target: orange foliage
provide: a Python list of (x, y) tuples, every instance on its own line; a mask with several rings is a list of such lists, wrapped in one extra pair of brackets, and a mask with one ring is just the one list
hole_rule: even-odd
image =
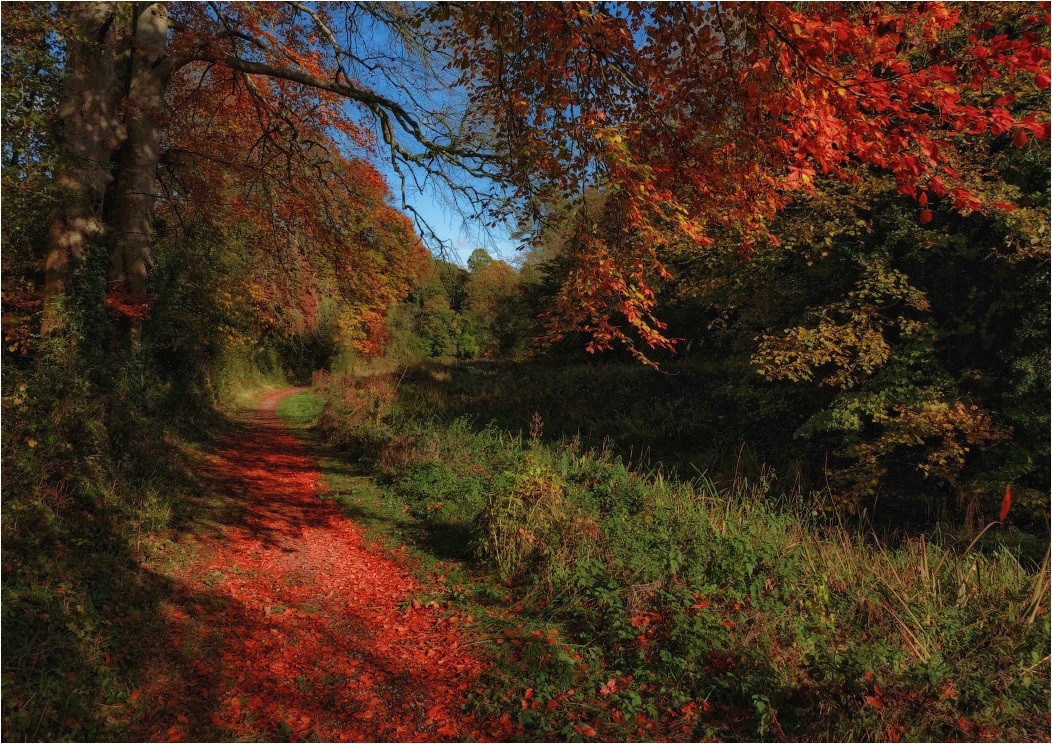
[[(776, 242), (767, 225), (797, 192), (811, 192), (818, 173), (853, 181), (861, 169), (875, 167), (893, 173), (901, 191), (924, 205), (941, 200), (964, 213), (989, 207), (960, 180), (954, 164), (972, 134), (1003, 134), (1019, 146), (1048, 134), (1048, 114), (1038, 110), (1017, 117), (996, 82), (1000, 78), (1029, 80), (1038, 87), (1049, 86), (1048, 11), (1038, 4), (1003, 5), (972, 12), (966, 29), (960, 7), (944, 3), (904, 4), (663, 3), (659, 4), (505, 3), (437, 7), (435, 13), (474, 103), (498, 125), (505, 175), (520, 202), (538, 218), (561, 198), (598, 187), (612, 195), (625, 222), (619, 246), (586, 229), (573, 256), (575, 267), (558, 297), (550, 328), (556, 339), (568, 330), (585, 330), (594, 336), (593, 350), (607, 348), (616, 340), (632, 346), (628, 328), (650, 346), (670, 346), (656, 317), (651, 283), (666, 275), (660, 251), (708, 244), (716, 228), (730, 226), (742, 232), (741, 254), (748, 257), (757, 239)], [(1023, 30), (1011, 35), (997, 31), (1003, 15), (1021, 23)], [(924, 208), (917, 217), (926, 222), (932, 213)]]
[[(268, 77), (245, 75), (221, 64), (195, 62), (183, 68), (171, 84), (170, 146), (165, 160), (173, 187), (182, 198), (168, 206), (168, 221), (207, 224), (233, 244), (243, 246), (251, 256), (252, 271), (235, 279), (242, 285), (230, 289), (250, 299), (262, 327), (298, 334), (318, 327), (322, 297), (336, 299), (354, 321), (341, 323), (348, 339), (365, 352), (378, 352), (386, 341), (381, 321), (389, 305), (402, 299), (425, 266), (426, 253), (409, 220), (390, 205), (390, 192), (382, 175), (364, 159), (374, 153), (375, 140), (343, 98), (329, 92)], [(288, 8), (277, 4), (226, 7), (248, 33), (273, 45), (272, 53), (301, 68), (322, 75), (322, 59), (301, 36), (302, 29), (291, 23)], [(202, 48), (215, 57), (216, 47), (234, 43), (215, 24), (204, 6), (187, 4), (176, 6), (175, 16), (195, 32), (176, 36), (184, 54)]]

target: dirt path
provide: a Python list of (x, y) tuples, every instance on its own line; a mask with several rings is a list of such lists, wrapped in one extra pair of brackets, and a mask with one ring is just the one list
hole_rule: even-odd
[(364, 543), (362, 533), (332, 502), (317, 498), (320, 477), (314, 460), (274, 414), (277, 403), (293, 389), (265, 396), (256, 415), (215, 462), (231, 488), (243, 490), (243, 516), (197, 546), (194, 559), (172, 572), (183, 589), (168, 610), (171, 631), (159, 649), (151, 686), (142, 691), (142, 735), (154, 740), (309, 739), (327, 741), (385, 741), (491, 739), (502, 734), (467, 717), (461, 707), (483, 663), (465, 649), (463, 622), (431, 609), (413, 607), (412, 596), (422, 590), (396, 557)]

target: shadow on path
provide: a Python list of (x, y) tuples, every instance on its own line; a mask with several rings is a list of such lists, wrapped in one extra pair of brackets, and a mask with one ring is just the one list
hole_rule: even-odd
[(413, 608), (410, 598), (421, 590), (404, 565), (376, 547), (367, 547), (360, 529), (331, 502), (317, 498), (320, 478), (315, 461), (275, 415), (276, 404), (295, 389), (266, 396), (253, 420), (235, 432), (205, 474), (231, 501), (238, 502), (238, 518), (218, 522), (201, 537), (199, 556), (167, 577), (179, 587), (167, 612), (167, 632), (158, 640), (151, 685), (143, 693), (144, 716), (136, 732), (152, 740), (309, 739), (333, 741), (428, 741), (500, 738), (507, 731), (466, 718), (461, 706), (484, 664), (463, 649), (461, 620), (427, 608)]

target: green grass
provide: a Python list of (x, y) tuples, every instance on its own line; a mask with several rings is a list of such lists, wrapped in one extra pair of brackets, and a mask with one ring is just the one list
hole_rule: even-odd
[(301, 391), (285, 397), (279, 402), (276, 412), (289, 426), (296, 428), (303, 428), (312, 425), (317, 419), (324, 405), (324, 398), (310, 391)]
[(542, 423), (542, 440), (554, 442), (578, 437), (584, 447), (610, 449), (637, 466), (674, 468), (687, 475), (703, 471), (728, 480), (736, 470), (757, 474), (764, 463), (775, 464), (788, 483), (801, 471), (803, 452), (787, 446), (786, 400), (773, 400), (765, 407), (766, 415), (757, 420), (741, 417), (736, 389), (696, 365), (670, 367), (670, 374), (635, 364), (621, 364), (473, 362), (450, 363), (427, 361), (407, 369), (396, 391), (398, 408), (411, 417), (420, 415), (449, 422), (465, 416), (480, 429), (491, 424), (505, 431), (528, 433), (536, 415)]
[(586, 450), (578, 440), (561, 443), (447, 416), (422, 416), (427, 399), (411, 409), (395, 394), (405, 378), (331, 378), (317, 390), (326, 400), (315, 431), (334, 446), (323, 459), (330, 488), (349, 513), (395, 547), (403, 543), (428, 571), (459, 572), (460, 593), (443, 599), (490, 616), (495, 664), (474, 704), (484, 713), (511, 715), (531, 738), (586, 739), (592, 730), (608, 738), (859, 739), (1041, 738), (1046, 732), (1049, 709), (1047, 574), (1003, 546), (985, 552), (914, 537), (890, 546), (813, 510), (812, 504), (772, 492), (773, 479), (762, 476), (719, 487), (704, 479), (685, 481), (629, 468), (609, 451)]

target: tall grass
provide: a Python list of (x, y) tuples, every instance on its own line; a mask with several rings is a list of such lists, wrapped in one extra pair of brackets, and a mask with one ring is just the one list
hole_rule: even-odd
[[(571, 738), (638, 737), (848, 740), (1041, 739), (1047, 735), (1049, 708), (1048, 573), (1002, 547), (986, 551), (915, 537), (885, 546), (877, 535), (843, 524), (806, 500), (771, 491), (776, 483), (763, 468), (718, 486), (706, 478), (681, 479), (630, 468), (610, 449), (582, 447), (580, 439), (543, 441), (537, 420), (532, 438), (493, 425), (479, 429), (466, 419), (422, 416), (433, 400), (407, 405), (396, 393), (410, 374), (323, 379), (317, 387), (326, 402), (320, 421), (325, 435), (369, 467), (413, 515), (437, 532), (460, 539), (459, 556), (473, 558), (496, 585), (510, 587), (509, 604), (563, 626), (566, 653), (523, 645), (518, 664), (499, 673), (483, 709), (510, 709), (535, 735)], [(542, 706), (517, 706), (526, 687)]]

